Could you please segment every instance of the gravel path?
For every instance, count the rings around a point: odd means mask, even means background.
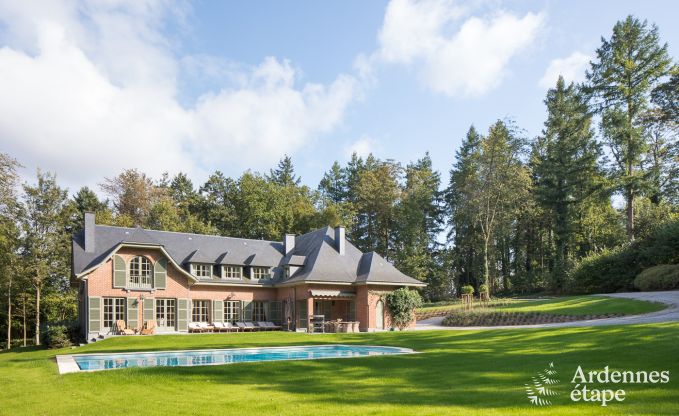
[[[536,328],[565,327],[576,327],[606,325],[635,324],[667,322],[679,321],[679,291],[664,291],[660,292],[633,292],[627,293],[605,294],[602,296],[616,297],[658,302],[664,303],[668,305],[666,309],[656,312],[645,314],[620,317],[549,324],[523,325],[480,327],[450,327],[440,325],[444,317],[436,317],[420,321],[413,330],[458,330],[493,329]]]

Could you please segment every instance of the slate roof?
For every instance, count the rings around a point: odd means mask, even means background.
[[[282,242],[150,230],[99,225],[95,225],[95,247],[93,253],[86,253],[84,247],[84,230],[74,235],[72,244],[73,254],[73,275],[79,275],[106,260],[120,244],[132,244],[160,246],[167,252],[174,262],[188,270],[188,263],[193,262],[250,266],[264,266],[273,268],[274,278],[273,284],[292,284],[308,282],[355,284],[377,284],[381,283],[420,286],[425,284],[402,273],[376,253],[363,253],[347,240],[344,256],[338,253],[334,239],[335,230],[329,227],[322,228],[296,237],[294,249],[286,255]],[[287,265],[299,267],[290,278],[284,280],[283,266]]]

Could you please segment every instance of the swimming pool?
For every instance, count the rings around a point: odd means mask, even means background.
[[[343,358],[415,353],[412,349],[384,346],[338,345],[317,345],[310,346],[272,347],[225,349],[197,350],[132,353],[82,354],[57,357],[60,373],[83,371],[93,371],[137,367],[163,367],[217,365],[247,362],[276,361],[285,360],[303,360],[333,358]]]

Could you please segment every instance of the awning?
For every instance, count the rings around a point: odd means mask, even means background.
[[[337,290],[310,290],[311,297],[318,298],[352,298],[356,296],[356,294],[352,292]]]

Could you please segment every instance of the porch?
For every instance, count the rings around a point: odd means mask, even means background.
[[[300,329],[305,329],[309,332],[359,332],[359,323],[356,317],[356,293],[351,291],[310,289],[308,292],[308,298],[302,300],[298,300],[297,304],[296,319],[296,327]]]

